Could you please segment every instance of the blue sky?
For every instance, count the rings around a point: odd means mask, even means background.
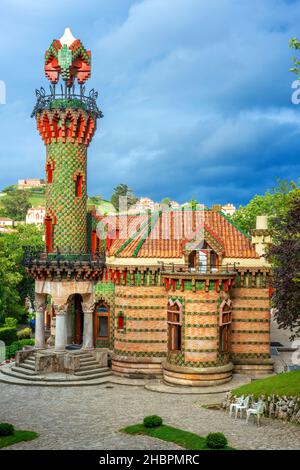
[[[167,196],[182,202],[194,197],[206,204],[233,202],[238,205],[246,203],[254,194],[264,192],[275,184],[275,177],[297,179],[300,174],[300,107],[291,103],[291,85],[295,77],[288,71],[293,53],[287,44],[290,37],[300,37],[300,1],[292,0],[72,0],[60,1],[0,0],[0,79],[5,81],[7,89],[7,104],[0,107],[0,188],[15,183],[18,178],[43,177],[45,150],[30,115],[35,101],[34,88],[48,85],[43,73],[43,54],[54,38],[60,38],[66,26],[70,26],[75,37],[79,37],[92,53],[92,77],[87,86],[100,90],[99,104],[105,116],[99,123],[98,130],[89,149],[88,172],[88,193],[109,197],[113,187],[119,183],[127,183],[140,196],[149,196],[157,200]]]

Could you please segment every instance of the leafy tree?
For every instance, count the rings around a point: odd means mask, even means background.
[[[300,61],[296,58],[298,57],[292,57],[293,63],[294,61],[294,65],[291,69],[290,67],[290,71],[298,75],[300,71]],[[296,50],[300,50],[300,41],[295,37],[290,39],[289,44],[290,47]]]
[[[17,190],[10,192],[1,200],[5,215],[15,220],[25,220],[26,214],[31,205],[29,201],[29,197],[27,192],[20,190]]]
[[[102,200],[102,196],[101,195],[97,195],[95,196],[91,196],[89,197],[89,201],[93,204],[98,205],[100,204]]]
[[[23,277],[17,270],[15,262],[9,255],[7,244],[4,236],[0,236],[0,241],[0,323],[3,323],[5,316],[17,316],[21,313],[20,304],[20,297],[17,291],[17,287]]]
[[[37,249],[42,249],[44,245],[42,238],[42,230],[33,225],[20,225],[15,232],[8,234],[0,234],[0,320],[6,317],[18,317],[25,313],[24,306],[25,299],[27,295],[32,293],[34,282],[26,273],[22,263],[22,261],[25,245]]]
[[[169,199],[171,198],[166,197],[161,200],[161,205],[165,206],[170,207],[171,200]]]
[[[273,282],[274,293],[272,299],[275,309],[275,317],[280,328],[287,329],[291,329],[292,333],[291,339],[300,334],[300,312],[299,308],[300,304],[300,188],[294,191],[285,216],[274,219],[273,224],[273,244],[269,251],[271,257],[273,262],[273,271],[274,275]]]
[[[111,198],[111,202],[117,211],[119,210],[120,197],[127,197],[127,207],[129,207],[135,204],[138,200],[138,198],[134,195],[132,190],[125,184],[120,184],[114,188]]]
[[[294,192],[297,191],[297,185],[293,182],[289,182],[286,180],[282,181],[278,180],[278,186],[274,188],[269,192],[267,192],[263,195],[255,195],[249,203],[245,206],[240,206],[238,210],[232,215],[231,219],[242,229],[249,233],[256,225],[256,216],[261,215],[268,215],[270,228],[272,228],[272,222],[274,217],[283,217],[286,213],[289,202],[293,196]]]
[[[16,190],[16,185],[11,185],[9,186],[8,186],[4,188],[3,188],[2,192],[4,193],[11,192]]]

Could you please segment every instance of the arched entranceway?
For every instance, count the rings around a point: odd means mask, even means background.
[[[83,300],[81,294],[74,294],[68,298],[68,302],[67,325],[67,340],[68,344],[82,345],[83,339],[84,315],[82,307],[82,302]]]

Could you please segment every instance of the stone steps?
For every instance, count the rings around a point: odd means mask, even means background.
[[[7,383],[13,381],[21,382],[26,384],[29,383],[39,385],[41,384],[76,385],[103,383],[107,383],[112,375],[111,369],[107,367],[101,367],[92,354],[88,352],[76,352],[72,353],[80,358],[80,367],[74,374],[60,373],[37,373],[35,370],[35,358],[33,354],[28,357],[18,367],[14,363],[0,369],[0,381],[4,381]]]
[[[47,380],[42,377],[44,376],[29,377],[26,380],[24,376],[13,375],[10,373],[8,374],[3,371],[3,366],[0,371],[0,382],[8,384],[27,386],[40,386],[61,387],[82,386],[101,385],[105,385],[109,383],[111,379],[111,375],[105,376],[107,377],[95,378],[87,381],[83,380],[79,377],[78,380],[61,380],[57,379],[53,380]]]
[[[0,381],[3,381],[3,375],[5,376],[4,380],[8,377],[20,380],[24,382],[28,381],[32,383],[40,382],[49,383],[57,383],[61,384],[66,383],[66,384],[73,383],[81,383],[83,382],[87,385],[92,381],[96,379],[102,379],[107,382],[112,375],[109,369],[103,371],[101,368],[101,372],[97,373],[89,374],[88,376],[82,375],[57,374],[48,374],[44,375],[34,374],[24,374],[23,370],[22,373],[18,367],[2,367],[0,374]]]
[[[33,370],[24,368],[21,366],[13,366],[12,365],[11,370],[18,372],[20,374],[24,374],[30,376],[38,375],[37,374],[35,370]]]
[[[88,377],[91,375],[99,374],[97,375],[102,376],[109,374],[111,374],[111,372],[109,368],[102,368],[98,367],[91,370],[80,370],[75,372],[74,375],[77,376]]]

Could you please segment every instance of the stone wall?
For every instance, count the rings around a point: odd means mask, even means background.
[[[300,397],[290,396],[285,396],[273,395],[267,396],[263,395],[254,400],[253,396],[251,396],[250,407],[252,402],[255,401],[262,400],[265,405],[265,416],[272,418],[276,418],[300,424]],[[228,392],[225,399],[222,404],[222,408],[228,410],[230,405],[230,404],[234,402],[236,398],[232,392]]]

